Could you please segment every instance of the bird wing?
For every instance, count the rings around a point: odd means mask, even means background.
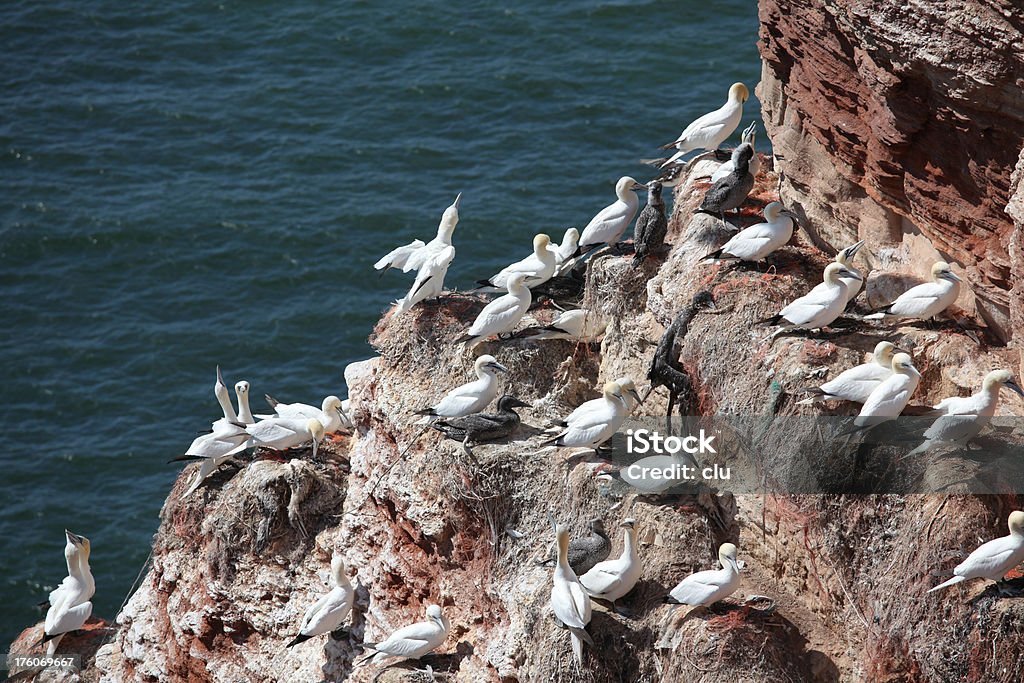
[[[615,242],[625,230],[628,225],[627,217],[631,217],[631,212],[635,212],[635,208],[622,201],[618,200],[600,211],[593,217],[581,234],[579,246],[588,246],[594,244]]]
[[[443,416],[461,416],[473,412],[475,405],[479,401],[486,385],[483,380],[475,380],[475,381],[462,385],[450,391],[434,408],[436,413]]]
[[[283,404],[279,403],[275,408],[276,417],[287,419],[320,419],[323,415],[321,409],[311,405],[299,403]]]
[[[572,411],[564,420],[566,425],[572,425],[578,422],[591,420],[591,415],[602,408],[605,402],[603,398],[593,399],[585,402]]]
[[[713,570],[707,570],[695,573],[685,578],[671,590],[669,595],[680,604],[689,605],[701,605],[707,603],[721,587],[718,582],[718,576],[720,572]]]
[[[890,313],[896,315],[915,316],[924,313],[936,303],[947,291],[946,287],[934,282],[928,282],[913,287],[902,294],[891,304],[887,308]]]
[[[551,605],[556,617],[566,626],[584,629],[589,622],[589,614],[585,614],[589,605],[589,598],[578,582],[556,580],[551,592]]]
[[[868,397],[859,413],[859,417],[879,416],[884,417],[894,417],[900,414],[909,399],[912,392],[912,388],[903,376],[893,376],[878,386]]]
[[[830,397],[864,403],[875,388],[892,375],[891,371],[871,362],[854,367],[845,371],[829,382],[821,385],[820,389]]]
[[[735,113],[727,104],[718,109],[700,116],[689,124],[676,140],[676,144],[688,141],[690,149],[698,149],[704,147],[721,135]]]
[[[778,314],[794,326],[806,325],[824,318],[834,309],[839,307],[841,289],[829,287],[818,291],[813,290],[806,295],[795,300],[781,310]],[[820,325],[828,324],[827,322]]]
[[[600,562],[583,575],[579,580],[589,594],[597,596],[610,592],[622,582],[622,570],[621,563],[617,560]]]
[[[423,241],[417,239],[409,244],[395,248],[375,263],[373,268],[380,270],[391,267],[400,269],[404,267],[410,256],[416,251],[425,246]]]
[[[338,628],[350,611],[353,603],[353,595],[351,590],[337,587],[320,599],[307,611],[301,627],[299,633],[310,636],[319,635],[333,631]]]
[[[91,614],[93,606],[91,600],[75,606],[65,609],[60,609],[51,623],[48,615],[45,631],[47,635],[52,635],[65,633],[82,628]]]
[[[466,334],[473,336],[485,336],[511,330],[519,321],[525,311],[520,298],[507,294],[491,302],[482,310]]]
[[[283,418],[260,421],[247,427],[246,431],[251,435],[256,444],[272,446],[293,442],[297,438],[298,430],[294,420]]]
[[[415,658],[427,653],[440,643],[434,644],[440,634],[438,627],[431,622],[419,622],[395,631],[389,638],[373,647],[379,652],[383,652],[395,656]]]
[[[973,552],[959,565],[954,570],[954,574],[968,578],[986,578],[996,580],[1000,579],[1024,558],[1024,547],[1010,536],[991,540],[980,546]]]

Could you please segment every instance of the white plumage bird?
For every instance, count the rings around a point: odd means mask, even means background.
[[[505,290],[511,277],[519,272],[525,276],[523,283],[526,287],[532,288],[544,283],[553,277],[556,271],[557,263],[557,252],[549,248],[551,243],[548,234],[539,234],[534,237],[533,244],[533,252],[527,257],[507,266],[498,273],[487,280],[480,282],[482,291],[500,291]]]
[[[429,243],[425,243],[418,239],[407,245],[394,249],[375,263],[374,268],[379,271],[391,268],[401,269],[403,273],[419,269],[422,265],[446,248],[452,246],[452,236],[459,219],[459,208],[461,200],[461,192],[454,202],[444,211],[435,236]]]
[[[82,628],[91,614],[93,605],[91,599],[95,593],[95,583],[89,564],[91,545],[89,539],[65,530],[67,541],[65,552],[68,574],[59,587],[50,593],[50,605],[44,623],[44,637],[42,642],[47,643],[47,656],[53,656],[64,634]]]
[[[671,165],[684,156],[692,151],[701,149],[709,151],[717,149],[737,128],[742,118],[743,104],[749,97],[749,91],[743,83],[735,83],[730,87],[726,103],[718,109],[703,115],[692,122],[686,127],[674,142],[662,146],[661,149],[677,148],[677,152],[661,164],[663,168]]]
[[[795,300],[782,309],[778,314],[761,322],[781,326],[776,335],[787,330],[797,329],[811,330],[826,327],[841,315],[845,308],[847,287],[841,281],[842,277],[857,277],[854,273],[840,264],[831,262],[824,270],[823,282],[826,286],[821,289],[814,289],[806,295]]]
[[[962,281],[952,270],[948,263],[939,261],[932,265],[932,281],[918,285],[903,293],[894,301],[877,312],[866,316],[865,321],[893,317],[914,318],[924,320],[930,320],[948,308],[958,298]]]
[[[557,550],[557,562],[553,578],[550,602],[556,617],[570,632],[571,645],[577,665],[581,667],[583,660],[583,643],[594,645],[592,638],[586,630],[592,615],[590,600],[584,588],[568,562],[569,532],[564,525],[559,524],[556,528]]]
[[[841,277],[840,280],[847,287],[846,294],[846,302],[853,300],[860,291],[863,284],[863,274],[852,265],[852,261],[858,252],[866,242],[862,240],[839,251],[835,258],[835,262],[841,265],[851,272],[857,277]],[[825,287],[824,282],[816,286],[815,290]]]
[[[881,341],[875,347],[872,360],[844,371],[830,381],[816,388],[806,390],[814,395],[801,401],[797,405],[811,405],[812,403],[829,400],[843,400],[864,403],[875,388],[892,375],[892,358],[899,350],[891,342]]]
[[[748,262],[760,261],[789,242],[793,234],[794,222],[791,214],[785,211],[783,205],[778,202],[771,202],[765,208],[763,213],[766,222],[753,225],[744,229],[735,235],[722,247],[703,258],[720,260],[729,259],[737,259]]]
[[[427,257],[417,271],[417,275],[409,291],[404,298],[396,302],[398,314],[406,312],[418,303],[428,299],[440,297],[444,290],[444,281],[449,267],[455,256],[455,250],[453,246],[447,246],[432,254]]]
[[[336,550],[332,557],[331,570],[334,587],[320,598],[306,611],[296,637],[285,646],[290,647],[320,635],[335,631],[340,627],[353,606],[354,590],[346,575],[343,557]]]
[[[581,234],[579,242],[579,248],[584,251],[602,244],[614,244],[618,242],[636,215],[639,207],[639,199],[635,191],[647,187],[627,176],[623,176],[617,182],[615,188],[617,200],[603,209],[593,217]]]
[[[718,558],[722,569],[702,571],[689,575],[673,588],[665,599],[665,602],[673,605],[708,606],[733,594],[740,587],[740,572],[737,560],[737,547],[731,543],[724,543],[719,547]]]
[[[978,392],[968,397],[950,397],[933,406],[934,410],[941,411],[941,415],[924,433],[925,442],[903,457],[909,457],[941,446],[966,446],[991,420],[997,408],[1000,389],[1005,386],[1024,397],[1024,391],[1013,379],[1012,373],[1007,370],[995,370],[988,373],[984,379],[982,387]]]
[[[406,659],[418,659],[431,652],[444,643],[448,636],[450,628],[449,622],[438,605],[429,605],[426,610],[427,621],[417,623],[401,628],[393,633],[385,640],[375,644],[370,643],[362,644],[362,647],[374,651],[361,661],[379,663],[391,657]]]
[[[296,447],[308,443],[312,443],[312,457],[316,457],[319,443],[323,439],[325,432],[323,425],[319,419],[311,418],[269,418],[244,427],[250,437],[246,447],[263,447],[275,450],[283,450]]]
[[[488,337],[512,332],[529,308],[532,298],[530,290],[524,283],[527,276],[523,273],[514,273],[507,282],[507,294],[493,300],[482,309],[468,331],[454,342],[457,343],[468,342],[470,348]]]
[[[231,423],[215,424],[214,430],[209,434],[199,436],[192,443],[184,455],[173,458],[171,462],[187,460],[199,460],[201,464],[189,487],[181,496],[182,501],[196,491],[203,481],[235,455],[249,448],[250,435],[242,425]]]
[[[482,355],[474,362],[474,369],[477,376],[476,380],[460,386],[450,391],[435,405],[419,411],[415,414],[433,417],[453,418],[465,416],[483,411],[494,400],[498,392],[498,380],[495,372],[507,373],[508,369],[502,365],[491,355]]]
[[[603,336],[606,328],[606,322],[598,313],[585,309],[575,309],[561,312],[549,325],[529,327],[516,333],[516,337],[527,337],[538,340],[553,339],[564,339],[589,342],[594,341]]]
[[[577,407],[564,421],[564,428],[556,435],[544,442],[559,447],[570,447],[595,448],[612,437],[623,423],[628,413],[627,403],[620,385],[614,382],[609,382],[604,385],[601,397],[586,402]]]
[[[899,416],[909,401],[920,381],[921,375],[914,366],[909,355],[904,353],[897,353],[893,356],[891,368],[893,374],[881,383],[871,392],[854,422],[855,431],[874,427]]]
[[[337,432],[350,422],[344,412],[342,400],[337,396],[331,395],[324,398],[320,408],[305,403],[294,403],[286,404],[279,401],[269,395],[265,395],[265,399],[270,407],[274,410],[274,414],[258,415],[262,419],[284,418],[289,419],[318,419],[323,425],[325,433]]]
[[[578,579],[590,597],[610,601],[614,607],[615,602],[629,593],[640,579],[643,569],[636,547],[637,542],[633,519],[626,519],[620,525],[625,528],[623,552],[618,559],[601,561]]]
[[[999,581],[1012,569],[1024,560],[1024,511],[1012,511],[1008,519],[1009,535],[987,542],[979,547],[954,569],[952,578],[927,591],[933,592],[970,579],[981,578]]]

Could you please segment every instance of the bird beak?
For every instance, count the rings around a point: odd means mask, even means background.
[[[81,546],[83,542],[84,538],[66,529],[65,532],[68,540],[77,546]]]
[[[961,278],[951,271],[947,271],[949,272],[944,273],[943,277],[952,280],[956,282],[964,282]]]
[[[496,363],[489,363],[488,366],[493,369],[504,373],[508,373],[508,369],[504,366],[500,364],[495,362]]]
[[[1006,381],[1005,386],[1009,388],[1016,393],[1024,397],[1024,391],[1013,379]]]
[[[631,389],[633,390],[629,390],[631,395],[635,398],[638,403],[638,405],[641,400],[641,397],[636,389]]]
[[[861,240],[847,248],[847,252],[848,258],[853,258],[860,249],[862,248],[866,241],[865,240]]]
[[[630,188],[633,190],[646,190],[647,186],[641,183],[637,182],[635,182],[633,186]]]
[[[645,393],[642,398],[638,401],[637,409],[644,403],[653,391],[654,388],[653,383]]]
[[[532,405],[516,398],[511,402],[512,407],[517,407],[528,408]]]
[[[632,521],[627,520],[620,523],[619,526],[623,528],[633,528],[634,526],[634,522]]]
[[[217,378],[217,382],[222,385],[226,385],[223,379],[219,365],[217,365],[216,368]]]
[[[841,277],[847,277],[862,281],[863,277],[860,275],[849,270],[844,268],[838,272]]]
[[[460,205],[462,193],[460,192],[457,196],[452,205],[453,206],[458,210],[460,207]]]
[[[740,571],[737,560],[733,558],[726,558],[729,564],[736,573],[739,573]]]

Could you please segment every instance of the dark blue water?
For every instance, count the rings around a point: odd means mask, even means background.
[[[459,191],[465,192],[448,286],[465,286],[529,251],[533,233],[583,225],[611,199],[619,175],[651,176],[636,160],[653,154],[693,117],[720,105],[731,82],[759,80],[756,7],[753,1],[557,2],[473,3],[458,7],[426,2],[187,2],[13,1],[0,4],[0,300],[2,304],[3,504],[0,508],[0,644],[40,616],[32,608],[63,576],[64,527],[91,537],[97,586],[95,614],[112,618],[148,553],[160,506],[180,468],[164,464],[219,414],[211,390],[217,362],[230,382],[247,378],[256,397],[268,392],[285,399],[317,402],[327,393],[345,394],[341,373],[346,363],[372,354],[365,340],[382,310],[405,291],[412,277],[372,275],[372,261],[398,243],[432,236],[441,213]],[[745,120],[757,115],[758,103],[750,100]]]

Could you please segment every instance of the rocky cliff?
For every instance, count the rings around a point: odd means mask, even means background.
[[[610,322],[600,345],[519,341],[481,345],[510,369],[504,387],[532,404],[513,443],[477,447],[474,460],[434,432],[424,432],[410,409],[425,406],[468,377],[472,354],[452,355],[449,347],[484,303],[479,298],[453,293],[401,315],[385,314],[370,338],[380,355],[346,369],[356,430],[330,443],[323,457],[259,458],[240,469],[226,468],[184,502],[190,467],[167,497],[148,572],[79,678],[106,681],[220,681],[423,680],[425,673],[354,665],[358,646],[421,618],[426,603],[443,604],[453,630],[438,655],[421,663],[442,680],[917,681],[1015,681],[1024,679],[1024,603],[980,582],[927,597],[924,592],[980,542],[1005,534],[1006,514],[1024,505],[1017,494],[971,495],[995,465],[1007,482],[1024,482],[1024,460],[953,459],[926,468],[877,448],[858,473],[853,451],[818,447],[820,435],[806,426],[763,438],[759,464],[777,482],[856,477],[853,492],[816,495],[704,488],[668,500],[639,498],[612,477],[606,464],[541,450],[537,430],[597,393],[602,381],[627,374],[643,382],[654,346],[677,311],[703,288],[712,291],[719,310],[694,318],[679,355],[699,386],[692,414],[778,419],[855,412],[853,405],[798,407],[793,391],[862,361],[881,337],[910,348],[925,378],[912,403],[919,407],[974,390],[991,367],[1021,367],[1019,351],[1005,346],[1021,316],[1020,293],[1010,288],[1020,267],[1024,160],[1014,173],[1021,147],[1019,46],[1007,34],[1021,28],[1019,9],[998,3],[776,2],[762,2],[764,118],[778,156],[783,200],[803,213],[803,228],[765,271],[697,263],[726,239],[718,219],[696,214],[704,164],[676,192],[667,257],[633,270],[627,258],[602,253],[593,260],[584,300]],[[859,237],[869,239],[869,297],[882,297],[941,253],[970,277],[959,304],[962,327],[858,326],[823,341],[783,336],[770,345],[756,323],[817,282],[832,252]],[[535,565],[553,541],[548,515],[581,531],[588,517],[603,516],[609,529],[632,516],[640,529],[643,580],[624,602],[628,616],[597,610],[589,628],[596,643],[582,672],[574,669],[567,635],[549,613],[551,570]],[[684,574],[713,566],[720,542],[737,542],[744,566],[741,592],[703,614],[669,612],[660,599]],[[309,603],[326,590],[331,551],[342,550],[358,595],[348,632],[285,648]],[[748,220],[774,197],[780,178],[767,157],[745,215]],[[1024,402],[1004,391],[999,414],[1024,415]],[[919,489],[943,494],[869,493],[924,479]],[[27,630],[11,650],[27,650],[39,636],[38,625]],[[656,392],[643,409],[661,416],[667,403]]]

